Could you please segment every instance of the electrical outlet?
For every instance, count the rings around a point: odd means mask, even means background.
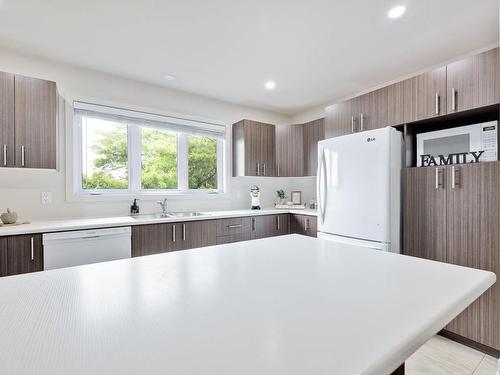
[[[52,203],[52,197],[51,192],[41,192],[41,204],[43,204],[43,205]]]

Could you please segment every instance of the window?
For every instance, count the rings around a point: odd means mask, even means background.
[[[169,117],[84,103],[74,102],[76,160],[75,177],[76,192],[82,194],[132,194],[156,192],[169,193],[223,192],[223,145],[225,133],[225,126]]]

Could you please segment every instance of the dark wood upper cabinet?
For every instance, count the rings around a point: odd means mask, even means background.
[[[169,232],[169,224],[146,224],[148,225],[132,226],[132,255],[133,257],[149,255],[161,253],[169,251],[168,246],[168,241],[167,237]]]
[[[368,93],[360,96],[358,100],[359,102],[359,113],[356,117],[359,125],[358,131],[370,130],[388,126],[400,125],[404,122],[403,117],[403,83],[399,82]]]
[[[303,176],[314,176],[317,174],[318,154],[318,142],[325,139],[325,133],[324,118],[316,120],[303,124]]]
[[[498,162],[487,162],[474,164],[446,167],[448,184],[446,201],[447,205],[447,262],[464,266],[491,271],[498,275],[500,271],[500,239],[499,235],[500,229],[499,211],[500,207],[500,192],[498,188],[500,180],[500,167]],[[500,288],[497,283],[447,326],[448,330],[493,348],[500,350]]]
[[[440,261],[446,261],[446,192],[445,186],[446,182],[445,168],[420,167],[422,168],[408,168],[404,170],[404,193],[403,220],[404,224],[403,237],[404,244],[403,254]]]
[[[360,130],[358,121],[359,109],[359,98],[353,98],[353,99],[338,103],[328,107],[325,109],[326,113],[325,122],[325,138],[330,138],[353,133]]]
[[[448,113],[457,112],[499,103],[500,101],[500,84],[499,61],[499,47],[447,65],[447,105]]]
[[[446,77],[447,71],[446,67],[442,67],[403,81],[404,91],[404,122],[406,123],[425,119],[442,115],[447,113]]]
[[[16,145],[15,158],[16,167],[56,169],[56,105],[57,95],[55,82],[47,81],[39,79],[15,75],[15,141]]]
[[[303,175],[304,161],[303,153],[304,141],[304,129],[302,125],[280,125],[276,127],[276,175],[279,177],[295,177]]]
[[[30,235],[9,236],[0,243],[0,253],[2,245],[7,247],[3,252],[3,261],[5,264],[1,266],[4,277],[7,276],[25,273],[41,271],[43,270],[43,258],[42,235],[38,234]]]
[[[15,135],[14,110],[14,74],[0,72],[0,167],[14,167]]]
[[[232,129],[233,135],[233,177],[240,176],[275,176],[276,153],[275,150],[275,126],[270,124],[261,123],[249,120],[243,120],[233,125]]]

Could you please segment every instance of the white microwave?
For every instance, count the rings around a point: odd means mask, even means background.
[[[428,166],[454,164],[489,161],[497,161],[497,133],[498,121],[488,122],[436,131],[417,134],[417,143],[416,147],[417,155],[417,166]]]

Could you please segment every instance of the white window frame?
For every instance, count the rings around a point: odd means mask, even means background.
[[[141,182],[142,157],[141,134],[141,128],[148,125],[127,124],[128,146],[128,189],[101,189],[91,190],[83,188],[83,131],[81,118],[73,112],[73,182],[73,194],[76,198],[105,197],[125,198],[136,197],[174,196],[211,196],[224,195],[225,191],[226,172],[225,153],[226,148],[225,133],[218,137],[212,136],[217,139],[217,189],[188,189],[188,152],[187,139],[191,132],[182,132],[182,128],[172,129],[165,126],[164,130],[176,132],[178,141],[177,150],[177,189],[142,189]],[[163,116],[141,112],[136,112],[148,116],[159,117]],[[121,110],[113,107],[99,106],[104,109],[108,108]],[[179,119],[187,123],[194,120]],[[208,133],[206,136],[213,137]]]

